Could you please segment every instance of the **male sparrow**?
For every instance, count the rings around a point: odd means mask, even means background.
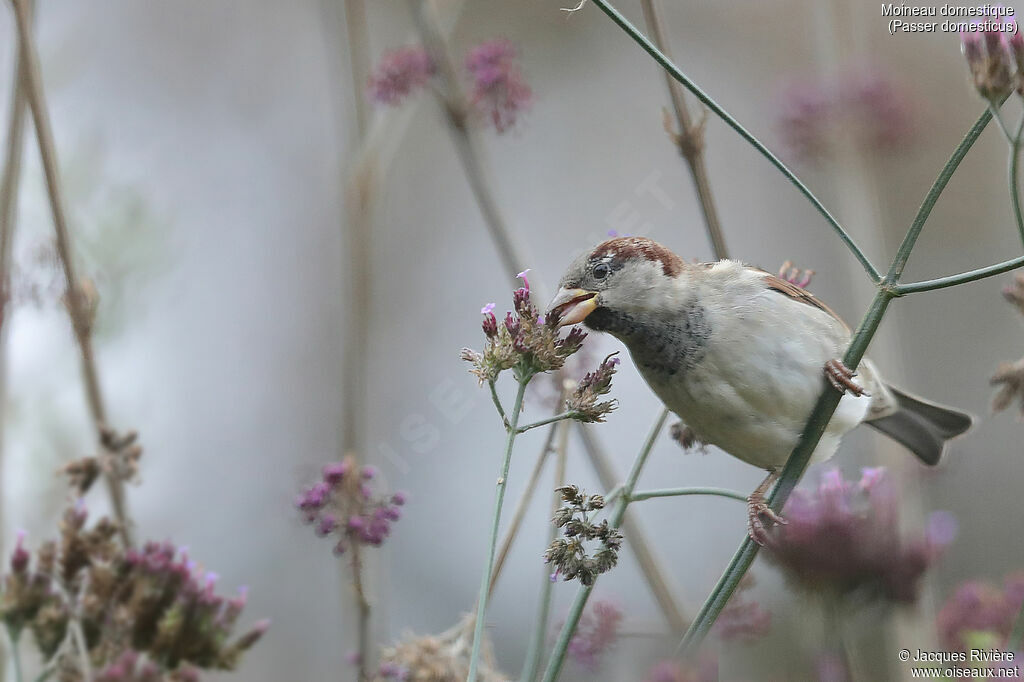
[[[564,326],[582,322],[591,329],[610,333],[625,344],[643,378],[668,408],[677,414],[700,442],[711,444],[748,463],[766,469],[770,474],[748,499],[748,522],[751,538],[763,545],[766,535],[765,522],[785,522],[765,505],[764,496],[791,453],[825,385],[845,393],[810,461],[828,460],[837,449],[841,436],[862,422],[895,439],[929,465],[938,463],[946,441],[967,431],[973,423],[970,415],[917,398],[887,385],[867,358],[860,365],[860,383],[841,361],[852,332],[832,310],[804,289],[766,272],[731,260],[690,265],[665,247],[647,238],[621,237],[605,241],[570,265],[548,310]]]

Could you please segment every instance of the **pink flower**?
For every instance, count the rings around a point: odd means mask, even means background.
[[[618,629],[623,616],[621,611],[614,605],[606,601],[595,601],[584,613],[568,646],[568,653],[580,665],[593,672],[599,668],[601,655],[614,644],[618,637]]]
[[[474,110],[493,125],[498,132],[502,133],[514,126],[519,117],[531,104],[532,94],[518,63],[518,50],[508,41],[494,40],[482,43],[470,50],[466,57],[465,64],[472,80],[470,102]]]
[[[398,105],[409,96],[426,86],[436,71],[436,66],[424,48],[416,46],[399,48],[385,53],[368,80],[368,95],[374,103],[389,106]]]
[[[1007,575],[1002,589],[990,583],[979,581],[969,581],[961,584],[943,606],[938,616],[937,625],[943,646],[951,650],[966,651],[969,647],[968,640],[973,633],[988,632],[996,634],[1001,645],[1005,641],[1024,602],[1024,573]]]

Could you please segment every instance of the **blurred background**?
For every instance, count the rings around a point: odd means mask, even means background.
[[[171,539],[218,576],[224,591],[250,586],[247,620],[270,616],[274,625],[235,675],[244,681],[356,679],[346,655],[356,647],[347,565],[294,512],[294,496],[350,447],[379,469],[382,486],[408,492],[408,502],[386,545],[366,557],[376,643],[449,629],[476,601],[504,432],[487,396],[459,358],[459,348],[482,346],[478,309],[489,300],[506,310],[516,281],[505,274],[436,99],[428,88],[389,108],[369,101],[364,82],[389,49],[418,43],[407,3],[366,3],[365,25],[348,26],[341,0],[169,2],[41,0],[36,29],[76,251],[101,295],[95,345],[113,424],[139,430],[146,453],[128,499],[140,538]],[[663,7],[664,27],[680,67],[798,171],[879,265],[887,263],[939,168],[984,107],[970,86],[956,34],[889,35],[877,5],[843,0],[808,2],[736,0],[728,3],[672,2]],[[662,124],[667,92],[658,66],[593,5],[568,15],[557,3],[442,0],[437,5],[457,67],[470,47],[499,38],[515,45],[532,98],[507,131],[475,123],[494,194],[534,281],[552,286],[572,257],[613,232],[654,237],[688,259],[712,257],[688,171]],[[891,629],[883,678],[899,679],[895,649],[938,648],[934,625],[939,606],[967,578],[995,581],[1024,565],[1018,530],[1022,427],[1011,414],[991,415],[989,378],[998,364],[1019,358],[1024,333],[1018,315],[1000,298],[1009,275],[895,301],[869,353],[896,384],[979,415],[979,425],[932,471],[872,433],[852,433],[833,462],[854,479],[862,466],[888,465],[904,485],[907,525],[920,529],[928,511],[949,510],[960,523],[956,540],[928,576],[919,603],[879,621]],[[55,468],[90,451],[93,438],[51,244],[52,228],[36,146],[28,134],[14,254],[16,281],[23,284],[7,328],[0,525],[8,551],[19,527],[35,540],[49,537],[66,495]],[[710,116],[705,127],[708,174],[732,257],[775,271],[786,259],[817,272],[810,288],[854,324],[874,292],[862,271],[809,204],[735,133]],[[1005,188],[1006,144],[994,127],[986,130],[943,195],[907,268],[907,280],[935,277],[996,262],[1020,252]],[[695,613],[746,532],[743,507],[714,497],[647,501],[632,508],[686,617]],[[732,646],[719,663],[722,680],[810,679],[821,636],[815,604],[787,585],[776,568],[759,559],[750,595],[772,614],[772,631],[750,646]],[[547,468],[489,608],[488,627],[499,669],[518,675],[543,578],[553,473]],[[628,536],[619,567],[599,580],[595,595],[623,610],[620,635],[595,672],[570,662],[562,679],[639,680],[677,644],[632,555]],[[711,485],[750,491],[763,473],[717,451],[686,453],[666,436],[658,440],[640,487]],[[592,431],[623,477],[660,406],[626,357],[612,389],[620,408]],[[8,3],[0,12],[0,110],[7,112],[17,42]],[[506,522],[545,436],[539,429],[520,438],[510,476]],[[567,479],[592,492],[602,490],[573,430]],[[562,621],[576,585],[554,586],[553,625]],[[621,346],[594,334],[587,341],[595,359]],[[538,419],[550,410],[534,395],[525,414]],[[639,4],[627,0],[620,9],[642,26]],[[823,106],[841,112],[840,123],[824,121]],[[100,511],[106,503],[98,489],[87,504]],[[351,64],[362,48],[368,63]]]

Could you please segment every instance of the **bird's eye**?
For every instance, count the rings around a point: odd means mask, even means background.
[[[608,276],[610,272],[610,266],[606,263],[599,263],[595,265],[592,271],[593,277],[598,280],[603,280]]]

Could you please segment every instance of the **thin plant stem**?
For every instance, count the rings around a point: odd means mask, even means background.
[[[549,623],[553,582],[545,565],[542,576],[540,597],[536,622],[531,637],[522,673],[519,682],[534,682],[538,672]],[[555,427],[559,433],[555,474],[555,489],[565,485],[570,424],[562,422]],[[556,540],[557,528],[553,523],[549,525],[548,547]],[[561,495],[555,491],[552,515],[561,506]]]
[[[662,566],[640,522],[635,517],[624,517],[621,529],[628,542],[629,547],[634,555],[671,632],[675,634],[685,632],[688,622],[680,606],[668,581],[667,573]],[[584,449],[594,469],[603,488],[612,491],[606,501],[606,506],[611,504],[611,499],[621,495],[624,485],[616,472],[609,456],[605,451],[589,425],[576,422]]]
[[[504,409],[495,387],[495,382],[492,380],[488,382],[490,395],[497,411],[502,420],[506,430],[509,428],[509,423]]]
[[[1016,652],[1021,651],[1021,647],[1024,642],[1024,605],[1023,603],[1018,613],[1013,626],[1009,635],[1004,650]]]
[[[946,184],[969,149],[976,141],[991,118],[991,112],[986,110],[966,135],[941,171],[918,211],[891,265],[885,280],[880,284],[872,303],[857,329],[844,356],[844,365],[855,370],[883,318],[889,304],[896,295],[893,285],[897,284],[918,236]],[[766,501],[772,510],[780,512],[803,473],[842,396],[839,392],[826,387],[810,416],[797,445],[780,474],[778,481]],[[760,547],[746,536],[742,543],[697,615],[680,644],[685,653],[692,654],[711,628],[755,558]]]
[[[987,278],[1014,270],[1024,265],[1024,256],[1022,256],[996,264],[954,275],[911,283],[902,283],[892,286],[893,290],[897,296],[902,296],[927,291],[942,289]]]
[[[93,682],[94,676],[84,633],[80,620],[76,617],[70,620],[68,627],[75,643],[75,647],[79,653],[83,682]]]
[[[349,55],[357,135],[361,141],[366,134],[369,118],[366,98],[363,89],[369,70],[369,49],[368,40],[369,36],[365,0],[344,0],[345,25]]]
[[[566,620],[560,632],[543,677],[543,682],[554,682],[558,678],[566,656],[569,643],[578,624],[595,583],[588,586],[581,586],[569,610]],[[616,502],[609,519],[609,524],[614,528],[619,528],[624,518],[633,491],[653,446],[665,423],[669,414],[668,409],[662,409],[631,468],[628,476],[622,487],[622,492]]]
[[[23,682],[24,678],[20,655],[19,646],[18,646],[20,637],[18,633],[9,626],[5,626],[4,630],[7,636],[6,638],[14,675],[14,682]]]
[[[11,312],[11,268],[13,243],[17,222],[18,197],[21,178],[27,105],[24,83],[22,58],[20,54],[16,57],[12,80],[11,102],[6,140],[7,145],[0,185],[0,481],[5,480],[3,474],[4,435],[7,429],[2,415],[7,393],[7,341],[10,331],[8,322]],[[0,658],[0,682],[6,678],[6,662]],[[3,524],[0,522],[0,540],[3,536]],[[4,516],[0,508],[0,520]]]
[[[1010,134],[1009,130],[1004,121],[998,107],[995,103],[989,102],[989,109],[999,129],[1008,143],[1012,145],[1015,138]]]
[[[73,331],[80,350],[83,376],[88,404],[97,434],[98,447],[106,450],[104,433],[107,427],[107,415],[92,345],[91,330],[92,320],[75,266],[62,195],[55,145],[44,94],[38,51],[29,24],[29,0],[12,0],[18,32],[19,54],[25,69],[23,73],[26,93],[34,124],[54,223],[57,252],[63,268],[67,290],[65,298],[70,314]],[[108,472],[105,478],[114,513],[122,540],[126,546],[132,546],[131,525],[126,506],[123,481]]]
[[[517,429],[519,433],[523,433],[527,431],[553,423],[577,417],[580,413],[574,410],[570,410],[520,427]]]
[[[745,503],[747,502],[747,495],[738,491],[715,487],[683,487],[679,488],[659,489],[632,493],[629,497],[630,502],[634,502],[656,498],[697,495],[702,496],[715,496],[733,499]]]
[[[476,682],[476,675],[484,633],[485,618],[492,576],[502,509],[513,448],[517,435],[516,427],[522,408],[524,396],[530,376],[520,377],[512,412],[501,469],[497,481],[497,488],[492,518],[488,553],[480,589],[474,627],[474,637],[467,682]]]
[[[560,424],[553,424],[549,430],[523,493],[518,501],[510,523],[496,556],[489,592],[493,593],[512,545],[520,529],[528,507],[539,482],[543,469],[552,448]],[[564,398],[564,388],[559,394],[557,405],[561,404]]]
[[[363,563],[359,543],[352,543],[352,560],[351,564],[352,576],[352,585],[354,590],[357,607],[357,661],[358,681],[365,682],[369,680],[368,670],[370,650],[370,637],[369,628],[371,612],[371,607],[366,592],[363,580]]]
[[[677,67],[658,47],[606,0],[593,0],[595,4],[663,67],[673,78],[684,86],[699,100],[761,154],[795,186],[798,190],[818,211],[825,219],[843,243],[858,260],[873,282],[879,282],[881,275],[868,258],[837,220],[803,182],[773,153],[758,139],[726,111]]]
[[[689,169],[701,209],[706,231],[711,243],[713,254],[717,260],[729,258],[728,251],[709,183],[704,155],[704,120],[693,124],[681,86],[668,72],[664,72],[666,84],[679,132],[671,134]],[[664,33],[660,17],[659,0],[640,0],[649,33],[654,44],[668,59],[672,59],[668,41]]]
[[[1018,178],[1019,160],[1022,141],[1022,132],[1024,132],[1024,113],[1022,113],[1015,134],[1010,142],[1010,152],[1008,166],[1008,180],[1011,205],[1022,242],[1024,245],[1024,216],[1022,216],[1021,204],[1019,192],[1019,182]]]

